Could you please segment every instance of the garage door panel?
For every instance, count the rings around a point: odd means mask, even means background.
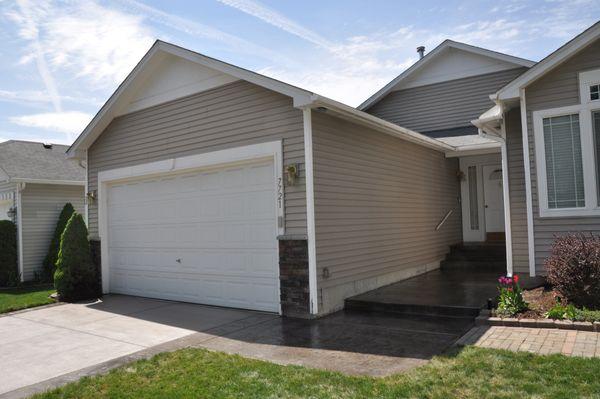
[[[108,193],[109,213],[108,217],[110,284],[111,292],[218,305],[272,311],[279,311],[278,256],[273,162],[264,162],[166,177],[158,177],[110,186]]]

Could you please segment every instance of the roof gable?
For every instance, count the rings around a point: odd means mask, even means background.
[[[361,110],[368,109],[392,91],[421,86],[473,76],[522,67],[531,67],[535,62],[450,40],[446,40],[368,99],[357,108]]]
[[[526,72],[511,82],[490,97],[494,100],[504,101],[520,98],[520,90],[524,88],[551,71],[566,61],[585,48],[600,37],[600,22],[597,22],[580,34],[540,61]]]
[[[220,85],[228,79],[243,80],[293,98],[293,107],[304,109],[319,108],[339,117],[359,123],[385,133],[441,151],[454,151],[453,147],[424,135],[391,123],[334,100],[277,80],[195,52],[175,45],[157,40],[154,44],[102,107],[92,120],[67,151],[67,156],[71,158],[84,158],[86,149],[96,140],[115,117],[136,109],[144,108],[157,101],[164,102],[164,98],[172,98],[192,89],[195,93],[213,85]],[[186,77],[176,76],[177,69],[186,71]],[[169,72],[168,62],[176,66]],[[193,88],[184,87],[191,82]],[[187,60],[195,65],[188,65]]]

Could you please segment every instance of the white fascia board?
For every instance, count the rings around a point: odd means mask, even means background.
[[[349,106],[327,98],[314,95],[309,107],[314,108],[324,107],[333,114],[347,120],[350,120],[402,139],[443,152],[457,150],[454,146],[449,145],[435,139],[405,128]]]
[[[390,92],[397,84],[406,79],[428,64],[442,52],[446,49],[452,47],[464,51],[488,57],[528,68],[533,66],[536,62],[525,59],[470,45],[447,39],[402,73],[395,78],[357,107],[360,111],[368,108]]]
[[[35,179],[21,178],[14,178],[10,179],[11,182],[20,183],[42,184],[55,185],[64,185],[81,186],[85,186],[85,181],[58,180]]]
[[[561,64],[579,51],[587,46],[600,37],[600,22],[598,22],[582,33],[539,62],[529,70],[515,79],[492,96],[493,100],[505,101],[511,99],[516,99],[520,97],[520,90],[524,88],[553,69]]]

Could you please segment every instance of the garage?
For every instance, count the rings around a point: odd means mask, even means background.
[[[120,180],[106,184],[106,221],[109,292],[116,293],[221,306],[275,312],[280,312],[277,231],[278,233],[274,158],[269,158],[231,164]]]

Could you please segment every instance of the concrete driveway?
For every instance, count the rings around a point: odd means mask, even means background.
[[[421,365],[450,346],[471,327],[473,319],[452,318],[354,312],[340,312],[315,320],[291,319],[263,313],[117,295],[110,295],[97,302],[86,304],[68,304],[14,313],[0,318],[0,398],[20,398],[77,380],[83,376],[96,374],[138,359],[150,357],[154,354],[186,347],[198,347],[232,353],[282,364],[293,364],[326,369],[357,375],[385,376]]]
[[[0,318],[0,363],[2,370],[0,374],[0,394],[5,393],[134,353],[199,332],[209,330],[259,315],[263,317],[275,318],[276,316],[247,311],[227,309],[143,298],[111,295],[98,302],[86,304],[67,304],[15,313]]]

